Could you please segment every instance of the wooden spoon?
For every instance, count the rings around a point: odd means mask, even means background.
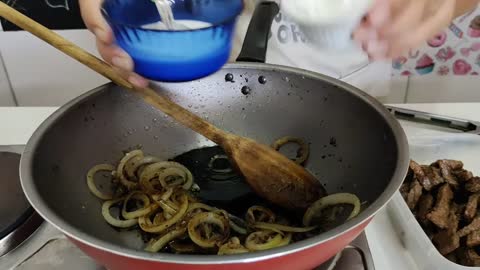
[[[43,26],[0,1],[0,16],[29,32],[109,79],[118,85],[134,92],[142,97],[145,101],[173,118],[180,123],[206,137],[221,146],[230,157],[234,164],[244,176],[249,184],[256,193],[275,204],[288,208],[307,208],[312,202],[327,194],[322,185],[309,173],[303,168],[270,147],[256,142],[251,139],[242,137],[223,131],[165,97],[159,96],[152,88],[136,88],[121,76],[108,64]]]

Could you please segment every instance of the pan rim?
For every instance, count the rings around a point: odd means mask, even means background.
[[[378,113],[389,127],[395,140],[397,149],[397,162],[390,181],[384,190],[370,206],[353,219],[329,231],[314,237],[279,248],[265,251],[229,256],[203,255],[150,254],[146,252],[129,248],[99,239],[76,228],[51,210],[35,188],[32,171],[34,154],[46,132],[52,124],[59,120],[61,115],[79,105],[82,101],[111,87],[114,83],[107,83],[77,97],[58,109],[40,125],[29,140],[22,155],[20,165],[20,175],[22,188],[28,200],[32,206],[44,219],[69,237],[87,246],[124,257],[155,262],[188,265],[207,265],[251,263],[268,260],[298,252],[327,242],[343,235],[363,225],[368,224],[375,214],[386,206],[400,187],[407,173],[409,160],[409,152],[407,138],[403,129],[400,124],[390,112],[377,100],[351,85],[333,78],[317,73],[296,68],[260,63],[248,63],[238,62],[228,64],[218,72],[224,72],[230,69],[253,69],[257,71],[267,70],[300,75],[327,82],[348,92],[367,104]]]

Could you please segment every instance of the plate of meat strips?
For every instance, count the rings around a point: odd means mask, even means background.
[[[428,135],[409,138],[410,152],[411,159],[409,172],[399,192],[395,196],[388,207],[388,211],[399,234],[403,245],[408,250],[419,269],[424,270],[439,270],[447,269],[457,270],[472,269],[480,266],[480,136],[472,134],[445,134]]]

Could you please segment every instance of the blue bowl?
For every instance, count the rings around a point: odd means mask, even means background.
[[[170,0],[175,20],[190,20],[210,23],[206,27],[190,30],[154,30],[141,28],[145,25],[162,21],[155,4],[150,0],[104,0],[102,7],[102,13],[112,28],[117,44],[132,56],[135,66],[135,72],[147,78],[158,81],[177,82],[195,80],[209,75],[220,69],[228,60],[232,45],[233,34],[237,16],[241,13],[243,6],[243,0]]]

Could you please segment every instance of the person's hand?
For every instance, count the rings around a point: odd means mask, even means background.
[[[138,87],[145,87],[148,85],[148,81],[144,78],[133,72],[134,64],[130,56],[120,48],[114,44],[114,37],[111,29],[101,14],[100,7],[103,0],[79,0],[79,3],[82,17],[88,29],[95,35],[97,47],[100,54],[103,59],[114,66],[114,68],[120,72],[128,81]]]
[[[420,46],[450,24],[453,19],[455,14],[456,2],[466,0],[374,0],[375,2],[372,8],[354,34],[354,39],[362,45],[362,47],[369,55],[374,60],[398,57]]]

